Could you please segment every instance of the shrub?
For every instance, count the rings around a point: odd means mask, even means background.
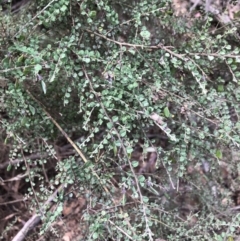
[[[103,240],[108,237],[114,240],[154,240],[160,237],[167,240],[232,240],[237,234],[239,217],[233,212],[224,213],[233,206],[232,195],[238,191],[238,180],[239,120],[238,116],[240,95],[239,80],[239,63],[240,59],[236,24],[218,27],[213,16],[186,19],[174,15],[170,1],[145,0],[141,1],[66,1],[43,1],[29,5],[26,10],[15,15],[1,15],[2,34],[0,41],[4,48],[1,52],[1,72],[2,113],[6,113],[8,117],[1,120],[2,140],[10,146],[10,160],[26,157],[24,165],[18,164],[22,169],[27,168],[30,185],[28,195],[34,197],[33,207],[39,209],[41,205],[49,196],[49,189],[61,185],[75,187],[76,191],[92,202],[92,207],[100,203],[101,210],[94,215],[84,213],[85,221],[90,224],[84,240]],[[143,155],[149,163],[149,154],[157,152],[156,168],[154,163],[154,172],[149,174],[133,171],[142,165]],[[55,171],[48,184],[46,176],[40,166],[44,165],[45,170],[52,161],[52,157],[57,159]],[[62,208],[58,208],[53,216],[46,213],[42,230],[47,230],[50,224],[60,215]],[[71,144],[78,152],[65,155],[66,140],[74,140],[77,145]],[[116,195],[114,191],[120,193],[120,207],[116,205]],[[121,176],[116,178],[116,167],[120,167]],[[134,159],[135,153],[140,153],[140,157]],[[61,207],[64,198],[57,201]],[[117,180],[118,186],[114,185],[112,180]],[[106,209],[113,206],[114,212]],[[33,160],[33,154],[40,156]],[[39,188],[33,188],[37,183]]]

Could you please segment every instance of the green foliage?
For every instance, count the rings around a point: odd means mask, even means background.
[[[24,14],[21,23],[9,16],[1,15],[0,20],[3,27],[0,42],[5,47],[1,52],[0,82],[3,78],[5,83],[2,110],[7,113],[8,119],[1,120],[2,128],[6,134],[6,142],[11,144],[10,158],[14,159],[22,149],[29,154],[38,150],[49,153],[49,156],[56,157],[54,150],[49,144],[54,142],[61,134],[47,114],[46,110],[69,136],[82,137],[77,141],[78,146],[86,155],[88,162],[84,164],[77,156],[64,158],[56,166],[56,174],[50,182],[52,187],[62,184],[68,185],[79,183],[79,193],[83,194],[85,189],[91,192],[93,205],[99,202],[106,207],[113,207],[114,212],[104,210],[94,215],[85,214],[85,219],[89,224],[89,234],[84,240],[102,240],[109,236],[119,240],[153,240],[159,237],[169,240],[224,240],[235,235],[238,217],[230,213],[227,221],[221,220],[208,202],[219,204],[225,195],[221,192],[217,201],[213,198],[209,187],[188,176],[187,168],[191,165],[200,165],[205,158],[214,171],[210,178],[216,183],[221,182],[214,176],[219,168],[219,160],[226,161],[227,149],[238,150],[240,143],[239,135],[240,91],[239,83],[240,71],[240,49],[236,37],[237,27],[231,26],[211,31],[214,21],[210,16],[205,20],[189,20],[190,27],[181,19],[173,15],[169,1],[148,0],[140,1],[66,1],[49,1],[41,0],[29,7],[29,12]],[[103,186],[112,188],[109,182],[112,172],[112,167],[128,164],[129,158],[140,139],[144,141],[145,147],[156,146],[160,159],[158,164],[166,170],[167,175],[161,178],[167,195],[172,195],[170,186],[177,187],[179,180],[188,180],[198,187],[202,208],[201,212],[192,214],[184,219],[177,214],[178,207],[172,207],[169,200],[164,202],[159,190],[157,181],[151,176],[138,175],[134,180],[135,173],[131,173],[118,182],[131,193],[131,198],[139,200],[135,206],[122,212],[114,204],[109,193],[105,192]],[[55,213],[47,213],[43,231],[58,217],[62,210],[61,203]],[[38,193],[43,202],[47,197],[47,188],[42,180],[42,187]],[[41,170],[32,168],[33,176],[42,179],[44,175]],[[142,188],[156,194],[154,200],[141,192]],[[157,136],[167,137],[167,146],[160,145]],[[197,225],[191,226],[188,222],[192,215],[198,219]],[[148,131],[154,127],[157,133],[155,138],[149,138]],[[39,163],[48,162],[47,157],[38,160]],[[135,169],[139,165],[136,160],[131,164]],[[227,164],[234,168],[235,163],[229,160]],[[34,195],[31,187],[28,195]],[[37,99],[39,103],[32,98],[29,92]]]

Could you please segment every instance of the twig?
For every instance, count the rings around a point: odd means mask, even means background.
[[[0,186],[1,184],[2,183],[11,182],[15,181],[19,181],[20,180],[28,175],[27,171],[26,173],[22,174],[18,174],[18,175],[12,178],[5,180],[1,180],[0,182]]]
[[[187,54],[179,54],[175,53],[168,48],[170,48],[173,46],[164,46],[163,44],[153,45],[148,45],[132,44],[124,42],[120,42],[109,38],[103,35],[96,32],[94,32],[88,29],[86,29],[86,31],[94,34],[109,41],[121,46],[133,47],[134,48],[157,49],[161,49],[178,58],[184,61],[188,60],[183,57]]]
[[[236,211],[240,210],[240,205],[230,208],[230,211]]]
[[[188,55],[197,56],[195,55],[204,56],[210,56],[222,58],[240,58],[240,55],[227,54],[223,55],[216,53],[188,53]]]
[[[6,69],[2,69],[1,68],[0,73],[5,73],[10,72],[17,69],[24,69],[29,67],[33,67],[36,65],[30,65],[26,66],[23,66],[17,67]]]
[[[25,163],[25,167],[26,167],[29,180],[32,191],[34,195],[34,197],[38,207],[39,210],[40,208],[40,207],[36,193],[33,186],[33,181],[31,176],[31,172],[28,164],[24,156],[23,151],[21,148],[21,152]]]
[[[193,5],[190,9],[190,12],[192,12],[201,1],[202,0],[195,0]]]
[[[0,169],[4,169],[5,168],[9,165],[15,165],[20,163],[24,161],[24,159],[23,158],[19,158],[14,160],[9,160],[5,162],[0,164]],[[49,157],[49,154],[41,154],[37,153],[26,157],[26,159],[35,160],[37,159]]]
[[[162,163],[166,171],[168,176],[173,189],[175,190],[176,188],[172,180],[171,176],[166,167],[163,161],[162,162]]]
[[[87,32],[92,33],[96,35],[109,41],[121,46],[125,46],[137,48],[141,48],[154,49],[158,49],[161,47],[157,45],[155,46],[147,45],[133,44],[122,42],[117,41],[107,37],[103,35],[96,32],[94,32],[88,29],[86,29]]]
[[[122,229],[116,225],[110,220],[108,220],[111,224],[115,226],[118,230],[128,237],[131,241],[132,240],[134,239],[130,236]]]
[[[55,0],[52,0],[52,1],[48,3],[45,7],[32,18],[31,18],[29,22],[28,22],[24,25],[22,27],[14,36],[14,38],[20,33],[22,33],[20,32],[28,26],[28,25],[32,23],[34,19],[35,19],[45,11]]]
[[[23,227],[17,234],[13,239],[12,241],[23,241],[26,236],[30,230],[32,230],[41,220],[42,216],[38,214],[34,214],[25,224]],[[54,199],[57,195],[57,193],[58,193],[63,189],[64,185],[63,183],[48,199],[43,205],[43,208],[40,209],[41,213],[45,213],[43,212],[48,208],[46,208],[49,204],[50,202],[54,200]]]
[[[60,156],[66,156],[73,155],[75,152],[72,150],[67,151],[73,146],[71,144],[67,144],[59,148],[60,154]],[[12,160],[10,159],[3,163],[0,163],[0,169],[4,169],[5,168],[9,165],[16,165],[24,161],[24,159],[22,158],[18,158],[14,160]],[[50,153],[37,153],[24,157],[27,159],[32,160],[41,159],[49,157],[52,157],[48,154]],[[74,141],[74,142],[78,142],[81,138],[79,138]],[[55,158],[57,157],[55,156],[54,156]]]
[[[122,42],[117,41],[107,37],[106,36],[90,30],[88,29],[86,29],[87,32],[92,33],[98,36],[116,44],[120,46],[124,46],[136,48],[153,49],[161,49],[178,58],[184,61],[186,61],[189,59],[183,58],[188,55],[195,56],[197,55],[202,56],[212,56],[220,58],[240,58],[240,55],[227,54],[223,55],[216,53],[194,53],[178,54],[170,50],[171,47],[172,49],[172,46],[164,46],[163,44],[153,45],[155,46],[149,45],[131,44],[130,43]]]
[[[19,202],[23,202],[27,200],[25,199],[18,199],[16,200],[2,203],[0,203],[0,206],[7,205]]]
[[[59,130],[62,134],[68,141],[75,150],[80,156],[85,163],[87,163],[88,162],[86,158],[82,152],[79,148],[72,140],[68,135],[57,122],[48,112],[45,107],[40,101],[35,98],[29,90],[26,90],[27,92],[34,101],[42,108],[45,113]],[[91,168],[92,173],[95,175],[100,182],[101,184],[101,180],[97,173]],[[102,186],[106,193],[110,194],[109,190],[107,188],[105,185],[102,185]]]
[[[69,150],[72,146],[71,144],[67,144],[61,147],[58,147],[60,152],[60,156],[63,157],[64,157],[75,154],[76,153],[73,149]],[[10,165],[16,165],[22,162],[24,162],[24,159],[22,158],[16,158],[18,159],[12,160],[10,159],[3,163],[0,163],[0,170],[5,168]],[[24,157],[28,160],[32,160],[41,159],[49,157],[49,153],[37,153]],[[9,182],[19,180],[26,176],[28,174],[22,174],[24,175],[19,175],[10,179],[8,179],[1,182]],[[74,142],[78,142],[81,138],[79,138],[74,141]]]
[[[231,68],[227,62],[226,60],[225,62],[228,67],[230,72],[231,72],[233,80],[232,78],[232,80],[237,83],[238,82],[237,79],[234,74]]]
[[[98,93],[96,92],[95,91],[92,85],[90,78],[89,78],[87,73],[85,67],[82,68],[85,75],[85,76],[89,82],[90,86],[91,89],[99,103],[106,116],[111,123],[120,142],[124,153],[128,161],[130,169],[134,177],[136,185],[139,195],[141,204],[142,204],[143,213],[146,225],[146,230],[149,236],[149,240],[151,241],[153,240],[152,235],[152,233],[149,225],[148,222],[146,209],[141,192],[140,185],[139,187],[138,179],[136,175],[130,160],[126,151],[126,149],[121,138],[119,133],[117,129],[116,129],[112,120],[109,116],[104,106],[99,97]]]

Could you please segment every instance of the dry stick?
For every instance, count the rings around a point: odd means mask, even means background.
[[[133,238],[127,234],[124,230],[119,227],[114,223],[110,220],[108,221],[113,225],[121,232],[125,235],[131,240],[133,240]]]
[[[23,199],[17,199],[17,200],[6,202],[0,203],[0,206],[7,205],[20,202],[24,202],[27,200]]]
[[[163,49],[165,48],[171,52],[168,53],[173,53],[173,55],[177,55],[176,58],[177,56],[180,57],[185,55],[179,55],[174,53],[167,48],[172,48],[172,46],[163,46],[162,44],[154,45],[148,45],[134,44],[123,42],[118,41],[107,37],[106,36],[90,30],[88,29],[85,30],[90,33],[91,33],[107,40],[108,41],[112,42],[121,46],[124,46],[136,48],[153,49]]]
[[[29,174],[26,172],[23,174],[19,174],[16,176],[12,178],[5,180],[1,178],[0,182],[0,186],[3,182],[4,183],[16,181],[18,181],[27,176]]]
[[[37,197],[36,193],[33,186],[33,182],[31,177],[31,173],[30,170],[29,165],[28,165],[23,153],[23,151],[21,148],[21,152],[25,163],[25,167],[26,167],[29,180],[32,191],[34,195],[34,197],[38,207],[39,210],[40,208],[40,207]]]
[[[14,160],[7,160],[6,162],[2,163],[0,163],[0,169],[5,169],[7,166],[12,165],[16,165],[24,161],[24,159],[22,158],[18,158]],[[37,153],[30,155],[24,158],[31,160],[35,160],[41,158],[45,158],[49,157],[49,154],[47,153],[39,154],[41,153]],[[66,145],[61,147],[59,147],[59,148],[61,152],[65,152],[60,155],[64,155],[64,156],[69,154],[70,155],[74,154],[72,153],[74,152],[66,152],[65,150],[69,148],[70,147],[72,146],[69,144]],[[78,140],[77,138],[76,142]],[[11,180],[13,180],[12,178]]]
[[[34,18],[35,19],[45,11],[55,0],[53,0],[50,2],[39,12],[31,19],[30,20],[29,22],[28,22],[23,26],[22,27],[14,36],[14,38],[19,34],[20,34],[23,29],[27,29],[26,28],[29,24],[33,22]]]
[[[133,44],[122,42],[117,41],[109,38],[103,35],[96,32],[94,32],[88,29],[86,29],[87,32],[92,33],[111,42],[112,42],[121,46],[125,46],[129,47],[147,49],[162,49],[172,55],[184,61],[188,60],[183,57],[187,54],[179,54],[175,53],[168,48],[172,48],[172,46],[165,46],[162,44],[161,43],[157,45],[147,45]]]
[[[0,169],[4,169],[9,165],[16,165],[24,161],[24,159],[22,158],[18,158],[14,160],[7,160],[6,162],[2,163],[0,163]],[[72,145],[71,144],[67,144],[59,148],[60,152],[61,150],[61,156],[65,156],[74,154],[75,153],[74,150],[68,151],[67,153],[67,151]],[[25,157],[25,158],[30,160],[34,160],[42,158],[46,158],[50,156],[49,155],[48,153],[37,153],[30,155]],[[76,142],[80,140],[80,138],[79,138],[74,141]]]
[[[13,239],[12,241],[21,241],[25,239],[25,237],[29,231],[33,229],[41,220],[41,215],[37,214],[34,214],[25,224],[23,227],[17,234]],[[51,201],[53,201],[55,197],[56,197],[58,192],[59,192],[63,189],[64,185],[63,183],[48,199],[43,205],[43,208],[40,210],[42,214],[46,210],[48,205],[49,205]]]
[[[192,52],[185,54],[178,54],[170,50],[169,48],[172,48],[172,46],[164,46],[163,44],[159,44],[154,46],[148,45],[130,44],[131,43],[120,42],[107,37],[106,36],[90,30],[88,29],[85,30],[88,32],[94,34],[109,41],[119,45],[121,46],[125,46],[129,47],[147,49],[161,49],[178,58],[184,61],[186,61],[189,59],[187,58],[183,58],[186,57],[188,55],[194,56],[198,55],[203,56],[212,56],[220,58],[240,58],[240,55],[228,54],[223,55],[216,53],[190,53]]]
[[[36,65],[30,65],[26,66],[23,66],[17,67],[6,69],[0,69],[0,73],[4,73],[11,72],[13,70],[19,69],[23,69],[29,67],[33,67]]]
[[[181,55],[177,54],[177,56],[175,53],[168,49],[168,47],[162,46],[160,47],[169,53],[175,56],[175,57],[179,57],[183,60],[185,60],[180,57],[184,56],[185,55]],[[180,96],[170,92],[164,89],[162,90],[165,92],[171,94],[177,97],[177,98],[181,98],[182,100],[186,99]],[[189,59],[195,63],[193,64],[196,64],[196,65],[209,80],[209,78],[204,72],[199,65],[197,65],[191,58]],[[193,111],[194,110],[190,110],[193,112],[197,115],[201,116],[200,117],[204,118],[204,117],[199,114],[198,113]],[[208,121],[213,123],[216,124],[215,122],[205,117],[206,121],[207,119]],[[153,70],[155,69],[151,66],[150,62],[149,65],[152,70]],[[189,55],[194,55],[193,53],[189,53]],[[144,82],[147,86],[149,84],[145,82]],[[201,55],[201,53],[196,53],[199,55]],[[153,89],[150,85],[148,86],[152,89]],[[140,56],[142,54],[137,50],[139,52]],[[236,57],[240,57],[240,55],[238,56],[234,56]],[[194,103],[197,104],[199,103]],[[210,53],[209,55],[211,55]]]
[[[51,120],[60,131],[63,135],[68,141],[75,150],[78,153],[85,163],[87,163],[88,162],[86,158],[82,152],[77,146],[71,139],[67,134],[55,120],[46,110],[44,105],[33,96],[29,90],[27,90],[27,92],[34,101],[38,103],[39,107],[40,105],[41,107],[46,114]],[[92,172],[97,178],[101,183],[101,180],[97,173],[91,168]],[[109,192],[107,188],[103,185],[102,185],[105,191],[109,194]]]
[[[19,158],[14,160],[12,161],[13,160],[9,160],[5,162],[0,164],[0,169],[4,169],[9,165],[13,165],[18,164],[24,161],[24,159],[23,158]],[[35,153],[37,154],[33,154],[25,158],[32,160],[35,160],[41,158],[45,158],[49,156],[49,154],[41,154]]]
[[[121,46],[125,46],[139,48],[157,49],[161,48],[158,46],[149,46],[145,45],[133,44],[122,42],[117,41],[109,38],[103,35],[96,32],[94,32],[88,29],[86,29],[87,32],[92,33],[111,42],[113,42]]]
[[[232,76],[233,79],[231,79],[235,82],[238,82],[236,77],[235,76],[231,68],[225,59],[225,62],[227,66],[228,67],[230,72],[231,72]]]
[[[195,63],[195,61],[189,58],[185,57],[187,55],[185,54],[180,54],[176,53],[169,49],[169,48],[173,46],[165,46],[162,44],[161,43],[157,45],[153,46],[146,45],[132,44],[127,43],[123,42],[120,42],[109,38],[103,35],[96,32],[94,32],[88,29],[86,29],[87,32],[92,33],[98,36],[116,44],[120,45],[121,47],[124,46],[132,47],[136,48],[155,49],[161,49],[173,56],[174,56],[179,59],[180,59],[185,62],[189,60],[190,59],[205,76],[209,79],[208,77],[198,64]]]
[[[190,8],[190,12],[192,12],[201,1],[202,0],[195,0],[194,3],[194,5]]]
[[[146,224],[146,229],[148,232],[149,236],[149,240],[152,241],[153,239],[151,234],[151,230],[148,224],[146,209],[141,192],[140,186],[139,185],[138,180],[136,176],[132,165],[130,159],[129,161],[128,155],[124,146],[121,138],[118,131],[117,130],[114,126],[114,124],[112,120],[109,116],[102,102],[100,101],[98,93],[94,91],[91,81],[84,67],[82,68],[85,75],[85,76],[89,82],[90,86],[91,89],[98,101],[106,116],[111,123],[114,129],[123,149],[124,153],[127,158],[130,168],[131,171],[134,177],[139,195],[143,210],[143,212]]]
[[[87,162],[87,160],[81,151],[61,127],[52,117],[45,109],[45,108],[42,103],[37,100],[31,93],[29,90],[26,90],[27,92],[30,96],[43,110],[46,114],[61,132],[64,136],[66,138],[76,151],[81,157],[86,164]],[[26,222],[24,226],[18,233],[14,238],[12,241],[22,241],[25,237],[27,235],[28,231],[34,228],[41,220],[41,216],[37,214],[35,214]],[[46,206],[52,201],[57,194],[57,193],[63,189],[64,185],[61,185],[54,193],[54,194],[50,196],[43,206],[43,209],[40,209],[40,213],[44,213],[45,209],[46,211]],[[98,176],[96,172],[92,169],[93,174],[101,181],[100,177]],[[108,189],[103,185],[104,190],[108,193],[109,193]]]
[[[82,67],[84,73],[89,82],[91,90],[92,90],[96,98],[98,99],[99,96],[98,95],[94,90],[91,82],[86,72],[85,67]],[[112,124],[114,126],[113,122],[112,121],[108,115],[101,101],[99,101],[100,104],[102,108],[109,120]],[[125,149],[122,142],[119,134],[116,129],[117,128],[114,128],[118,136],[118,137],[122,144],[123,148],[124,151],[126,156],[127,156]],[[134,171],[130,161],[129,160],[128,158],[129,165],[130,163],[130,168],[134,176],[136,181],[137,182],[137,179],[135,175],[134,175]],[[132,228],[132,227],[128,220],[125,221],[129,224],[127,225]],[[138,188],[139,193],[140,191],[140,189],[138,183],[137,184]],[[112,199],[114,204],[116,204],[115,200],[113,199]],[[121,207],[120,208],[121,213],[123,211]],[[133,231],[134,232],[133,228],[131,231]],[[139,195],[141,196],[141,192]],[[142,202],[142,199],[141,200]]]
[[[204,56],[211,56],[221,58],[240,58],[240,55],[228,54],[223,55],[216,53],[201,53],[195,52],[197,53],[190,53],[192,52],[188,53],[188,55],[197,56],[195,55]]]

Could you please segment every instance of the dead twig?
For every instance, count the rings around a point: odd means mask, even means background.
[[[88,161],[85,156],[79,148],[74,142],[62,128],[58,123],[50,114],[46,109],[44,105],[37,99],[35,98],[29,90],[26,90],[30,97],[41,107],[44,112],[50,119],[53,123],[58,129],[62,134],[68,141],[74,149],[79,155],[86,164]],[[101,180],[97,173],[91,168],[93,175],[95,175],[100,182],[101,184]],[[106,186],[102,185],[102,186],[106,193],[110,193]]]
[[[61,156],[65,156],[64,157],[75,154],[76,152],[71,148],[72,146],[71,144],[67,144],[65,145],[59,148],[59,149]],[[12,165],[16,165],[20,163],[24,162],[24,158],[18,158],[14,160],[12,160],[10,159],[3,163],[0,163],[0,169],[5,169],[7,166]],[[42,159],[50,157],[49,153],[37,153],[24,157],[28,160],[33,160]],[[75,142],[77,142],[81,139],[79,138],[74,141]],[[70,149],[72,150],[69,150]]]
[[[132,47],[134,48],[151,49],[161,49],[173,56],[174,56],[184,61],[186,61],[188,60],[183,57],[187,54],[178,54],[169,49],[172,48],[172,46],[165,46],[162,44],[161,43],[157,45],[148,45],[134,44],[123,42],[117,41],[109,38],[103,35],[96,32],[94,32],[88,29],[85,30],[90,33],[91,33],[107,40],[116,44],[120,46]]]
[[[0,169],[5,169],[7,166],[12,165],[16,165],[22,162],[24,162],[24,159],[22,158],[18,158],[14,160],[9,160],[3,163],[0,163]],[[37,153],[26,157],[26,159],[35,160],[37,159],[49,157],[49,154],[43,154]]]
[[[135,180],[135,182],[138,192],[140,200],[142,206],[142,210],[145,221],[146,229],[146,233],[148,234],[149,240],[149,241],[153,241],[152,232],[149,225],[148,217],[147,213],[147,209],[143,200],[143,198],[137,176],[136,175],[133,167],[129,158],[128,159],[128,154],[119,133],[117,129],[116,129],[112,120],[108,114],[101,100],[99,95],[94,89],[91,81],[88,75],[84,66],[82,68],[86,78],[89,81],[90,87],[105,114],[105,115],[111,123],[113,127],[112,128],[114,129],[117,136],[121,144],[124,154],[127,158],[129,165],[131,171]],[[116,226],[117,228],[118,229],[125,234],[125,233]],[[129,237],[128,235],[125,236]]]
[[[23,227],[17,234],[13,239],[12,241],[20,241],[24,240],[24,239],[30,230],[31,230],[36,226],[37,226],[43,216],[43,214],[46,210],[49,205],[55,198],[60,191],[64,188],[64,184],[62,184],[48,199],[42,206],[41,210],[40,208],[40,213],[42,213],[42,215],[38,214],[34,214],[25,224]]]
[[[0,202],[0,206],[7,205],[15,203],[22,202],[26,201],[26,199],[21,199],[17,200],[7,202],[1,203]]]

